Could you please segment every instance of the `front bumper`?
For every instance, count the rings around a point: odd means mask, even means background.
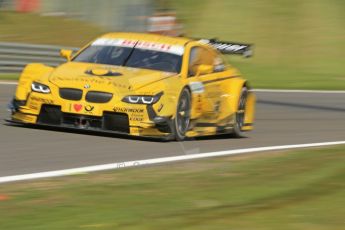
[[[12,112],[12,119],[8,121],[17,123],[53,127],[58,127],[62,128],[101,132],[121,134],[137,136],[152,137],[156,137],[166,139],[170,139],[171,135],[171,122],[169,117],[162,116],[158,116],[155,111],[150,105],[145,110],[141,109],[142,113],[141,117],[145,117],[148,119],[138,119],[138,114],[134,114],[134,120],[133,117],[133,113],[138,113],[138,110],[134,109],[128,111],[125,109],[119,109],[111,111],[103,111],[100,116],[96,116],[88,114],[78,113],[71,113],[63,111],[62,106],[50,104],[41,104],[38,112],[28,106],[26,102],[13,100],[9,105],[9,108]]]
[[[173,140],[173,136],[171,134],[163,135],[157,136],[159,135],[142,135],[138,136],[122,132],[98,129],[89,129],[91,128],[85,129],[77,127],[62,125],[58,125],[40,124],[38,123],[34,124],[12,119],[5,119],[6,122],[17,125],[23,125],[25,126],[35,128],[33,127],[46,128],[55,130],[68,131],[73,131],[78,132],[80,131],[84,133],[94,133],[98,134],[98,133],[106,135],[106,134],[117,135],[126,136],[130,136],[136,138],[148,138],[157,139],[165,141],[168,141]]]

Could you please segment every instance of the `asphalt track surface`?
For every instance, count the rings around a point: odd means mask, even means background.
[[[226,136],[208,137],[199,138],[182,142],[160,142],[147,139],[140,139],[116,135],[107,135],[94,133],[76,132],[68,132],[8,125],[4,120],[9,117],[9,112],[5,109],[15,90],[15,85],[0,85],[0,177],[7,176],[80,167],[118,162],[132,161],[173,156],[255,147],[323,142],[341,141],[345,139],[345,93],[333,94],[324,93],[284,92],[256,92],[258,98],[255,131],[247,133],[247,138],[231,139]]]

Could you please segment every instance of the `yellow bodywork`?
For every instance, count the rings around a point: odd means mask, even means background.
[[[128,129],[125,133],[137,136],[166,137],[172,136],[171,131],[158,128],[154,117],[165,118],[170,121],[175,118],[178,100],[182,90],[187,87],[191,93],[191,121],[186,136],[189,137],[207,135],[212,135],[220,133],[231,133],[233,128],[240,98],[241,91],[245,86],[249,91],[245,111],[245,121],[241,131],[250,131],[253,127],[255,104],[255,97],[247,82],[235,68],[223,62],[221,71],[216,71],[205,65],[198,68],[196,74],[191,77],[188,72],[191,67],[190,59],[192,47],[202,47],[205,51],[213,53],[218,61],[224,62],[220,53],[210,46],[191,39],[170,37],[150,34],[130,33],[110,33],[96,39],[122,39],[128,41],[138,41],[159,44],[165,44],[176,48],[179,52],[183,49],[180,73],[174,73],[141,68],[78,62],[73,61],[73,57],[69,58],[67,62],[55,68],[40,64],[29,64],[23,71],[20,77],[14,100],[20,103],[12,115],[12,121],[34,124],[38,124],[39,117],[42,112],[42,106],[59,106],[61,114],[100,119],[107,113],[128,114]],[[129,95],[155,95],[162,92],[163,93],[158,102],[151,105],[126,103],[122,99]],[[85,96],[88,91],[111,93],[113,98],[107,103],[92,103],[86,100]],[[81,90],[83,97],[79,100],[67,100],[62,98],[59,92],[60,88]],[[33,81],[50,87],[50,93],[43,93],[35,92],[30,88]],[[108,71],[112,72],[121,73],[121,76],[105,76]],[[79,51],[75,56],[89,46],[92,42]],[[86,71],[92,71],[91,75]]]

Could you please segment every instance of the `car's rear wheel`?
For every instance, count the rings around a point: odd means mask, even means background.
[[[180,94],[177,106],[175,118],[173,121],[173,130],[175,138],[175,140],[180,141],[184,140],[186,136],[185,135],[188,130],[190,122],[191,106],[191,96],[190,91],[186,88],[184,88]]]
[[[245,111],[248,93],[248,89],[246,87],[242,87],[240,98],[238,104],[238,109],[236,113],[235,114],[235,122],[233,132],[233,136],[236,137],[243,137],[244,135],[242,129],[243,125],[244,127],[245,119]]]

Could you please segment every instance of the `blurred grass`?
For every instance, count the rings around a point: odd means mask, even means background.
[[[105,32],[105,30],[97,26],[73,19],[61,17],[55,17],[51,16],[47,17],[41,16],[34,14],[28,14],[0,11],[0,41],[5,42],[13,42],[45,44],[69,46],[81,47],[91,40]]]
[[[80,175],[36,181],[0,185],[0,228],[8,230],[15,229],[133,229],[206,229],[266,229],[341,230],[344,225],[344,207],[345,145],[321,149],[299,150],[275,153],[266,153],[217,158],[165,165],[135,168],[87,175]]]
[[[19,74],[1,74],[0,72],[0,80],[17,80],[19,76]]]
[[[186,31],[189,36],[209,38],[216,37],[222,40],[236,41],[254,43],[254,57],[250,59],[243,59],[230,56],[229,60],[242,71],[245,76],[250,79],[254,87],[263,88],[295,88],[318,89],[345,89],[344,51],[345,47],[345,1],[337,0],[326,1],[322,0],[293,0],[289,1],[283,0],[243,0],[239,1],[219,0],[215,1],[201,0],[177,0],[169,2],[177,9],[179,17],[184,21]]]

